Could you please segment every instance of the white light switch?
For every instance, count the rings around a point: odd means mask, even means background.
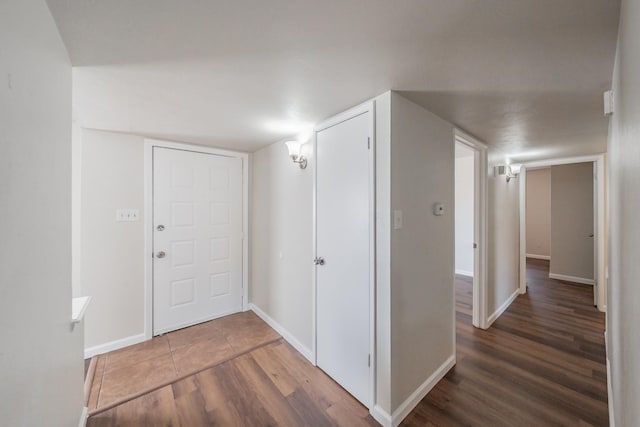
[[[139,210],[137,209],[118,209],[116,212],[116,221],[120,222],[125,221],[138,221],[139,219]]]
[[[403,225],[403,218],[402,211],[400,210],[394,210],[393,215],[393,229],[396,230],[402,229]]]

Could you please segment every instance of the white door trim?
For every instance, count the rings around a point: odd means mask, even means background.
[[[151,339],[153,335],[153,264],[152,260],[153,246],[153,148],[158,147],[175,149],[237,158],[242,160],[242,176],[243,182],[242,189],[243,193],[242,200],[243,209],[242,232],[243,237],[242,260],[243,312],[249,309],[248,298],[248,176],[248,154],[246,153],[201,146],[145,138],[144,144],[144,255],[144,336],[146,340]]]
[[[368,112],[370,116],[369,130],[370,140],[369,160],[370,168],[369,184],[370,222],[370,270],[369,274],[370,280],[370,300],[369,304],[370,320],[370,379],[369,410],[376,405],[375,393],[376,387],[376,347],[375,334],[376,330],[375,315],[376,302],[375,283],[375,275],[376,253],[375,249],[376,239],[375,229],[376,225],[375,206],[376,208],[375,187],[375,101],[370,101],[355,107],[326,120],[315,127],[313,134],[313,154],[317,153],[317,133],[321,131],[350,119]],[[314,365],[317,365],[317,315],[316,270],[314,267],[312,279],[312,357]],[[314,257],[318,257],[317,250],[317,170],[314,160],[312,164],[313,182],[313,241]]]
[[[474,240],[478,246],[474,253],[473,305],[472,310],[472,323],[474,327],[485,329],[491,324],[488,319],[486,283],[487,279],[487,193],[488,149],[486,145],[467,133],[456,128],[454,131],[455,141],[465,145],[474,150]],[[454,343],[456,342],[455,338],[456,328],[454,327]],[[455,306],[455,291],[454,293],[454,308]],[[455,309],[454,311],[454,324],[455,326]]]
[[[522,163],[519,176],[519,188],[520,196],[519,205],[520,227],[520,293],[526,293],[526,177],[527,169],[532,169],[551,166],[577,163],[594,162],[596,174],[595,190],[596,198],[595,218],[596,226],[594,232],[594,238],[596,247],[594,264],[596,272],[594,276],[596,280],[596,289],[595,293],[596,305],[600,311],[606,311],[606,260],[605,256],[606,246],[605,201],[605,154],[553,159]]]

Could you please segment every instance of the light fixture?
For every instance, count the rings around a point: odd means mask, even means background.
[[[290,140],[285,143],[288,149],[289,155],[294,163],[298,163],[301,169],[305,169],[307,166],[307,160],[301,153],[302,142],[298,140]]]
[[[506,177],[506,181],[509,182],[513,178],[517,178],[517,174],[513,173],[510,165],[499,165],[501,166],[496,166],[494,170],[494,175],[497,176],[504,176]]]

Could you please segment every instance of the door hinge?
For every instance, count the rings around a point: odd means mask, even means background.
[[[370,137],[368,137],[367,140],[368,149],[372,148],[370,146]]]
[[[368,354],[368,367],[372,366],[371,365],[371,354]]]

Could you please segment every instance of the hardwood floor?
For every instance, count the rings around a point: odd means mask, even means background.
[[[364,407],[320,370],[314,367],[286,342],[280,339],[216,366],[98,414],[89,418],[88,427],[123,426],[182,426],[186,427],[209,426],[372,426],[378,425]]]
[[[457,347],[457,364],[401,424],[408,426],[608,426],[606,372],[604,346],[604,315],[593,308],[592,287],[548,279],[548,263],[536,261],[528,263],[529,293],[518,298],[487,332],[471,327],[471,281],[460,276],[456,279]],[[282,338],[248,349],[241,355],[109,409],[94,411],[88,422],[88,427],[119,426],[296,426],[373,426],[377,424],[362,405],[319,369],[315,368]],[[193,332],[183,332],[186,341],[172,337],[176,349],[203,331],[196,328]],[[227,342],[245,346],[251,343],[238,333]],[[145,359],[136,350],[129,357]],[[118,356],[112,360],[117,368]]]
[[[548,279],[548,262],[532,260],[527,263],[528,294],[518,297],[507,311],[486,332],[471,327],[471,280],[460,276],[456,279],[457,313],[457,364],[403,422],[404,426],[608,426],[606,369],[604,339],[604,314],[593,307],[593,287]]]

